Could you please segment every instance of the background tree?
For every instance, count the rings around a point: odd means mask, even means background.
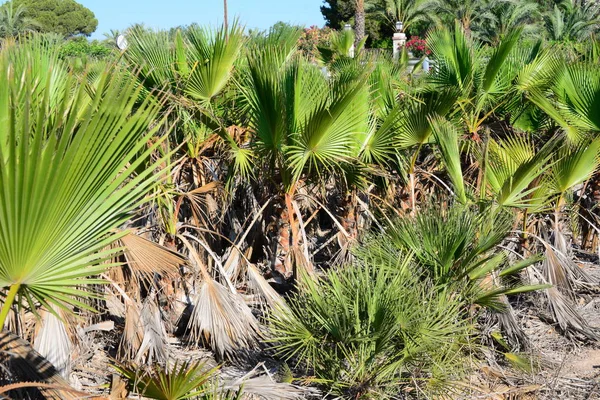
[[[549,39],[555,41],[579,41],[588,38],[593,32],[597,32],[600,24],[600,9],[597,3],[590,1],[562,0],[555,3],[544,15],[544,26]]]
[[[365,0],[356,0],[355,23],[356,38],[355,36],[356,43],[359,43],[365,36]]]
[[[52,32],[60,34],[66,37],[81,35],[89,36],[96,30],[98,22],[93,12],[87,8],[73,0],[14,0],[14,6],[25,6],[25,11],[24,16],[36,21],[39,25],[38,30],[42,32]]]
[[[24,33],[33,31],[40,25],[32,19],[25,16],[26,10],[23,5],[15,6],[13,2],[6,2],[0,9],[0,37],[14,37]]]
[[[354,23],[357,31],[357,42],[360,41],[358,32],[360,23],[356,20],[357,14],[357,0],[324,0],[324,4],[321,8],[321,12],[326,22],[326,26],[337,30],[342,29],[345,23]],[[369,38],[368,42],[370,45],[383,39],[391,39],[393,28],[377,11],[383,9],[383,4],[381,0],[362,0],[364,7],[364,34]]]
[[[432,3],[430,0],[383,0],[378,3],[379,8],[378,10],[386,19],[390,27],[394,27],[397,20],[398,21],[402,21],[404,26],[405,31],[410,30],[414,24],[423,21],[429,21],[432,19],[428,16],[428,12]]]
[[[533,1],[503,0],[486,0],[487,11],[477,22],[473,29],[476,34],[475,36],[482,41],[494,45],[498,43],[507,35],[522,26],[524,31],[524,36],[536,36],[539,32],[539,26],[536,22],[540,21],[541,15],[539,11],[540,7],[539,4]]]

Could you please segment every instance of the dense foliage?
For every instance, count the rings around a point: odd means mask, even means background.
[[[74,0],[12,0],[7,3],[12,3],[14,8],[21,6],[24,8],[24,16],[37,23],[37,28],[40,32],[55,33],[67,37],[79,35],[89,36],[95,31],[98,23],[93,12]]]
[[[159,32],[137,24],[125,32],[129,47],[121,52],[99,43],[30,32],[22,18],[0,46],[0,248],[1,325],[8,332],[0,338],[1,388],[15,398],[65,397],[75,386],[97,394],[125,397],[129,393],[156,399],[292,399],[305,398],[380,399],[487,395],[466,381],[476,369],[538,365],[522,355],[532,347],[519,315],[534,315],[573,341],[598,342],[600,333],[580,312],[581,294],[595,290],[598,282],[577,264],[576,253],[592,257],[599,244],[600,166],[600,44],[593,38],[582,40],[597,29],[596,23],[561,25],[562,36],[535,41],[531,26],[538,14],[515,9],[522,3],[470,1],[437,1],[435,14],[443,19],[455,12],[460,18],[444,26],[435,26],[411,43],[412,51],[427,51],[434,67],[426,74],[404,48],[396,61],[388,53],[371,51],[352,30],[324,31],[279,24],[266,32],[246,32],[237,22],[216,30],[195,25]],[[378,11],[415,27],[427,20],[421,9],[425,3],[397,1]],[[558,17],[584,18],[561,2]],[[260,358],[261,364],[247,373],[239,370]],[[377,7],[365,0],[366,16]],[[37,389],[22,380],[40,380]],[[491,20],[498,29],[484,33]],[[578,10],[590,4],[569,3]]]
[[[450,26],[456,18],[468,34],[472,34],[484,42],[491,44],[496,44],[511,31],[519,27],[523,27],[527,36],[534,38],[545,38],[555,41],[580,41],[599,31],[600,8],[597,2],[590,0],[550,0],[544,1],[534,0],[365,0],[366,20],[366,31],[370,38],[369,44],[380,46],[385,42],[381,40],[390,38],[395,29],[395,21],[403,21],[404,30],[411,35],[422,35],[434,26]],[[325,0],[321,10],[328,27],[340,30],[345,23],[355,23],[357,0]]]
[[[80,57],[103,58],[108,56],[112,53],[112,49],[103,43],[96,41],[91,42],[84,38],[76,38],[65,42],[61,47],[59,53],[62,58],[69,57]]]

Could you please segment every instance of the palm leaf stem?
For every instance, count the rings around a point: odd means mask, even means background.
[[[411,211],[411,215],[414,215],[416,206],[415,191],[415,174],[414,174],[416,162],[421,149],[423,145],[422,143],[419,143],[418,147],[412,157],[409,169],[410,187],[410,195]]]
[[[4,326],[5,322],[9,312],[14,302],[14,300],[20,288],[21,284],[19,283],[13,283],[10,287],[4,303],[2,308],[0,312],[0,331]]]

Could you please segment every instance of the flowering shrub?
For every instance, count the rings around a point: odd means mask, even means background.
[[[430,55],[431,51],[427,48],[426,41],[422,39],[417,36],[413,37],[411,39],[406,43],[406,47],[408,51],[412,52],[413,56],[417,58],[421,58],[425,55]]]
[[[326,47],[329,43],[329,37],[331,34],[331,28],[320,28],[316,26],[312,26],[309,28],[305,28],[303,33],[300,38],[298,47],[301,52],[310,59],[313,61],[318,54],[318,46],[324,46]]]

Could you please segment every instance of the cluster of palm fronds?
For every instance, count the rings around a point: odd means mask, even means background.
[[[600,335],[576,312],[575,294],[598,286],[575,262],[574,252],[598,248],[598,176],[600,80],[597,43],[576,58],[541,42],[529,49],[518,46],[522,30],[513,30],[491,53],[458,26],[432,31],[427,39],[436,65],[429,74],[408,66],[406,54],[396,61],[355,48],[356,56],[349,57],[350,33],[338,34],[319,62],[305,59],[297,49],[300,31],[284,29],[246,37],[238,24],[212,31],[195,26],[171,32],[150,31],[138,26],[128,32],[129,48],[111,60],[75,66],[57,56],[56,46],[41,36],[3,44],[0,54],[0,280],[3,291],[0,324],[29,341],[54,366],[51,375],[69,378],[74,369],[88,363],[104,373],[99,382],[110,380],[110,369],[128,379],[127,389],[151,398],[298,398],[315,393],[302,387],[310,381],[340,397],[380,398],[431,393],[461,379],[461,371],[479,360],[477,324],[484,318],[498,325],[497,339],[510,359],[527,346],[527,338],[513,315],[513,300],[528,293],[566,335],[596,341]],[[188,351],[204,348],[227,366],[261,358],[291,362],[300,378],[272,379],[269,371],[227,378],[226,369],[204,361],[183,359]],[[26,356],[3,351],[5,364],[37,364]],[[9,367],[2,378],[10,384],[22,378]],[[113,396],[121,390],[113,378]]]

